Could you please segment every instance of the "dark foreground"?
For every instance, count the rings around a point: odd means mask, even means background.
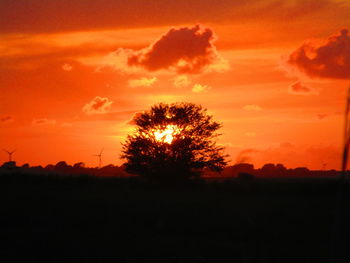
[[[334,221],[336,184],[335,179],[262,179],[249,182],[236,181],[224,182],[198,182],[180,186],[161,186],[142,182],[136,178],[122,179],[114,178],[34,176],[11,174],[13,175],[0,175],[0,196],[1,200],[0,217],[0,262],[7,262],[118,262],[241,262],[292,263],[299,262],[329,262],[330,245],[332,225]],[[350,204],[348,195],[345,201]]]

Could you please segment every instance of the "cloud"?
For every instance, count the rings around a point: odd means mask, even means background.
[[[67,63],[62,65],[62,69],[65,71],[71,71],[73,68],[73,66]]]
[[[183,88],[189,86],[191,84],[191,80],[185,75],[180,75],[174,78],[174,82],[173,83],[175,87],[179,88]]]
[[[268,163],[280,163],[292,168],[293,167],[307,167],[310,169],[321,169],[324,163],[328,164],[328,168],[333,169],[331,168],[338,169],[340,165],[339,157],[341,153],[341,149],[336,145],[319,144],[315,145],[307,144],[296,144],[289,142],[281,142],[265,147],[259,148],[250,148],[244,149],[237,154],[233,164],[246,163],[251,163],[258,167]],[[308,159],[304,157],[308,155]]]
[[[297,81],[289,86],[288,91],[290,94],[299,95],[318,95],[318,92],[315,90],[309,87],[304,85],[304,84],[299,81]]]
[[[0,123],[7,123],[15,121],[14,120],[12,116],[6,115],[7,116],[0,117]]]
[[[38,119],[33,119],[32,122],[33,125],[54,125],[56,124],[56,120],[49,119],[45,118],[40,118]]]
[[[96,96],[92,101],[83,106],[82,111],[88,115],[101,114],[107,113],[110,109],[113,102],[111,101],[107,98]]]
[[[207,91],[212,88],[206,85],[196,84],[192,87],[192,92],[197,93],[207,92]]]
[[[336,20],[343,21],[347,18],[349,8],[346,0],[339,1],[329,0],[290,1],[282,0],[257,0],[241,1],[213,0],[160,0],[156,1],[136,0],[102,0],[97,5],[96,0],[64,0],[54,1],[32,0],[0,0],[0,15],[2,19],[0,25],[0,32],[17,33],[30,33],[34,32],[47,33],[58,32],[87,31],[111,28],[115,29],[157,27],[170,24],[177,25],[193,23],[197,21],[204,21],[212,23],[219,23],[226,22],[247,24],[251,21],[276,21],[280,24],[286,21],[291,22],[309,19],[316,14],[317,21],[322,20],[324,11],[330,17],[330,21]],[[84,19],[81,18],[84,13]]]
[[[133,79],[128,81],[130,87],[149,87],[153,85],[157,80],[156,76],[151,78],[147,78]]]
[[[75,121],[82,122],[86,122],[105,121],[110,121],[115,123],[117,122],[129,124],[127,123],[130,119],[130,116],[135,113],[135,110],[127,110],[125,111],[111,111],[101,114],[93,114],[87,115],[87,114],[79,116],[76,117]]]
[[[318,113],[320,114],[317,114],[318,119],[323,119],[329,116],[327,115],[329,114],[322,113]]]
[[[200,73],[206,70],[220,71],[227,69],[227,62],[222,59],[217,52],[216,48],[213,44],[216,38],[215,34],[211,29],[202,27],[200,24],[193,27],[183,27],[178,29],[174,28],[171,29],[159,39],[149,46],[141,50],[132,52],[127,61],[129,66],[142,67],[149,71],[166,70],[174,71],[178,73]]]
[[[341,151],[340,147],[333,145],[320,144],[316,145],[301,144],[292,144],[291,146],[287,146],[280,144],[282,145],[276,145],[260,150],[260,152],[254,155],[254,163],[257,164],[258,163],[262,165],[265,163],[282,163],[291,167],[307,167],[310,169],[323,169],[324,162],[328,164],[327,168],[333,169],[338,169],[340,166],[339,156],[341,155]],[[305,158],[306,155],[309,158]]]
[[[118,49],[108,54],[98,61],[98,65],[95,71],[97,72],[101,72],[105,69],[107,69],[111,68],[119,71],[122,73],[130,74],[133,73],[140,73],[140,69],[135,67],[130,67],[128,64],[128,59],[134,54],[134,50],[130,49],[122,48],[118,48]],[[92,64],[93,66],[95,62],[90,63],[87,61],[83,61],[83,63]]]
[[[337,34],[330,37],[323,44],[317,44],[310,41],[304,44],[292,53],[289,56],[287,63],[294,68],[310,77],[317,78],[325,78],[348,79],[350,78],[350,37],[347,29],[343,29]]]
[[[256,154],[256,153],[260,152],[259,150],[250,148],[249,149],[245,149],[238,153],[237,157],[236,158],[236,162],[234,163],[238,164],[242,163],[246,163],[252,160],[252,155]]]
[[[251,105],[245,105],[243,108],[244,110],[249,111],[260,111],[263,109],[259,106],[254,104],[249,104]]]

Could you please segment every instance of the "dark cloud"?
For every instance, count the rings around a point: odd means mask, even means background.
[[[213,43],[215,40],[214,32],[210,29],[197,25],[193,27],[185,27],[177,29],[173,28],[170,30],[158,40],[148,47],[137,52],[129,56],[128,61],[128,66],[140,66],[150,71],[154,71],[162,69],[166,69],[173,70],[180,73],[199,73],[212,64],[217,63],[219,59],[216,49]]]
[[[62,47],[53,45],[51,46],[39,42],[34,44],[29,44],[30,40],[23,37],[23,41],[18,41],[14,42],[8,41],[9,42],[3,41],[2,43],[5,47],[4,51],[0,56],[0,69],[5,68],[28,68],[28,64],[33,68],[37,68],[44,64],[49,64],[58,63],[61,70],[67,70],[67,64],[74,68],[82,65],[74,58],[85,57],[103,55],[114,50],[116,45],[99,46],[98,44],[85,44],[77,46]],[[13,54],[9,51],[16,50]],[[6,50],[8,50],[9,54],[6,54]],[[66,64],[65,68],[62,67]]]
[[[7,116],[0,117],[0,122],[3,123],[13,122],[14,120],[12,116],[7,115]]]
[[[348,13],[348,6],[341,1],[323,0],[288,1],[284,0],[257,0],[241,1],[219,0],[126,0],[61,0],[57,1],[51,0],[0,0],[0,31],[9,33],[22,32],[28,33],[41,32],[83,31],[114,28],[149,27],[173,24],[178,25],[187,23],[206,22],[236,22],[243,23],[247,21],[256,21],[260,19],[266,22],[270,20],[280,22],[298,20],[311,14],[332,11],[331,16],[344,19]]]
[[[317,94],[317,92],[313,89],[305,85],[299,81],[297,81],[289,86],[289,93],[297,95],[308,95]]]
[[[347,29],[342,29],[339,34],[329,37],[325,43],[318,45],[312,42],[305,43],[291,54],[288,59],[288,64],[298,69],[298,70],[311,77],[325,78],[348,79],[350,78],[350,37]]]

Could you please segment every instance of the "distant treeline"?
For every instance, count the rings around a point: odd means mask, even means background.
[[[227,166],[221,174],[222,177],[230,177],[246,179],[259,178],[284,177],[335,177],[341,174],[340,172],[335,170],[310,170],[306,167],[299,167],[291,169],[287,169],[283,164],[277,164],[269,163],[264,165],[260,168],[256,169],[253,164],[245,163],[241,163],[231,166]],[[207,176],[215,176],[215,174],[210,173],[206,172]]]
[[[340,172],[335,170],[310,170],[305,167],[300,167],[292,169],[288,169],[282,164],[273,164],[271,163],[263,165],[261,168],[255,169],[253,164],[242,163],[231,166],[228,166],[220,173],[213,172],[208,170],[203,170],[203,178],[238,178],[246,180],[250,180],[256,178],[287,177],[335,177],[341,174]],[[67,164],[65,161],[61,161],[54,165],[50,164],[44,167],[42,166],[30,166],[28,163],[21,166],[17,166],[15,161],[3,163],[0,168],[0,174],[17,172],[21,173],[32,174],[81,175],[106,176],[125,177],[136,176],[126,172],[123,166],[118,166],[111,164],[98,168],[86,167],[83,162],[79,162],[72,165]]]

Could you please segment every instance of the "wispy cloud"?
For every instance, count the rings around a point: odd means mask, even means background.
[[[192,87],[192,92],[197,93],[207,92],[207,91],[212,88],[206,85],[196,84]]]
[[[110,109],[113,102],[108,99],[109,98],[97,96],[91,101],[85,105],[83,106],[82,110],[85,114],[90,115],[99,114],[103,114],[108,113]]]
[[[58,122],[56,120],[44,118],[40,118],[36,119],[33,119],[32,122],[33,125],[54,125]]]
[[[5,115],[7,116],[0,117],[0,123],[7,123],[15,121],[13,120],[15,119],[11,116],[9,115]]]
[[[66,63],[62,65],[62,69],[65,71],[72,71],[73,67],[71,64]]]
[[[61,124],[61,127],[69,127],[73,126],[73,124],[68,122],[65,122]]]
[[[135,87],[149,87],[153,85],[157,80],[157,78],[156,77],[148,78],[142,77],[144,78],[136,79],[132,79],[128,81],[129,86],[134,88]]]
[[[180,88],[188,87],[191,83],[191,80],[185,75],[180,75],[174,78],[174,82],[173,83],[175,87]]]
[[[259,106],[254,104],[251,104],[243,106],[243,109],[247,111],[260,111],[263,109]]]

